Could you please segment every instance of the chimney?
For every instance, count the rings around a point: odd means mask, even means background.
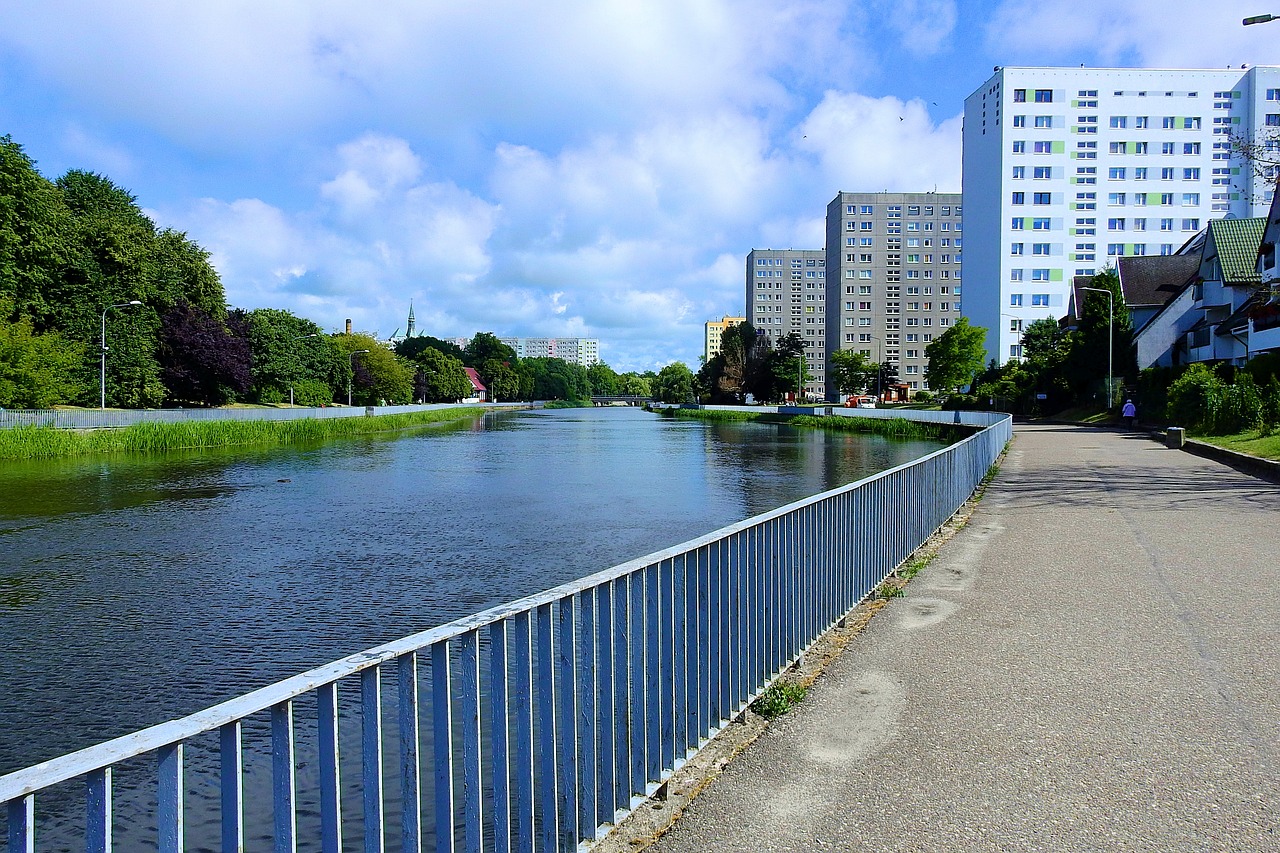
[[[345,333],[348,335],[352,334],[352,321],[349,317],[345,322]]]

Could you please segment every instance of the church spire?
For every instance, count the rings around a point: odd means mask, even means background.
[[[415,320],[412,302],[412,299],[407,319],[406,338],[413,337],[415,332]]]

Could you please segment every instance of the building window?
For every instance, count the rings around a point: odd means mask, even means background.
[[[1127,120],[1125,116],[1110,116],[1109,125],[1112,129],[1122,129],[1127,127]]]
[[[1019,268],[1020,269],[1010,269],[1010,281],[1023,281],[1023,270]]]
[[[1012,144],[1012,153],[1017,154],[1021,154],[1025,153],[1025,141],[1021,140],[1015,140]]]
[[[1034,218],[1032,224],[1033,230],[1049,230],[1051,226],[1050,218]]]
[[[1048,141],[1038,141],[1034,143],[1034,154],[1048,154],[1052,153],[1052,143]]]
[[[1123,141],[1118,141],[1109,143],[1109,154],[1123,154],[1127,153],[1127,143]]]
[[[1050,243],[1033,243],[1033,255],[1050,255]]]
[[[1036,89],[1034,93],[1034,99],[1036,103],[1051,103],[1053,100],[1053,94],[1052,90],[1046,89]]]
[[[1024,221],[1021,217],[1016,217],[1011,220],[1011,230],[1023,230],[1024,226]]]
[[[1042,180],[1051,178],[1052,168],[1047,166],[1038,166],[1034,168],[1033,178]]]
[[[1175,152],[1175,143],[1171,142],[1163,142],[1161,145],[1161,151],[1162,155],[1173,155]]]
[[[1196,232],[1200,230],[1199,219],[1197,218],[1184,218],[1182,221],[1182,230],[1187,231]]]
[[[1043,129],[1052,127],[1052,116],[1035,116],[1034,127]]]
[[[1125,230],[1125,218],[1121,217],[1122,218],[1112,218],[1108,219],[1108,230],[1111,231]]]
[[[1024,243],[1013,243],[1011,247],[1010,255],[1022,255],[1024,252]]]
[[[1148,154],[1148,143],[1144,141],[1134,143],[1134,153],[1138,155],[1144,155]]]
[[[1032,294],[1031,303],[1033,307],[1049,307],[1049,294]]]
[[[1026,99],[1027,89],[1015,89],[1013,93],[1013,101],[1017,103],[1026,102],[1027,98]]]
[[[1032,269],[1032,281],[1049,281],[1050,270],[1046,268]]]
[[[1183,150],[1184,155],[1201,155],[1201,143],[1197,142],[1193,142],[1191,143],[1184,143]]]
[[[1051,193],[1045,192],[1037,192],[1033,194],[1033,204],[1042,205],[1047,205],[1051,203]]]
[[[1115,206],[1124,206],[1126,203],[1126,193],[1120,192],[1108,193],[1108,204]]]
[[[1109,180],[1124,180],[1126,177],[1126,169],[1123,167],[1110,167],[1108,176]]]
[[[1135,119],[1135,128],[1140,129],[1147,129],[1149,125],[1149,121],[1147,116],[1137,116]]]

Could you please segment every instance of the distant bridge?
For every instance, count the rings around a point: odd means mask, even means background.
[[[626,395],[621,395],[603,396],[591,396],[591,402],[596,406],[642,406],[652,401],[652,396]]]

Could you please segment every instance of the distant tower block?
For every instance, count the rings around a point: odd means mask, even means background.
[[[345,333],[348,335],[352,334],[352,320],[348,317],[345,322]]]
[[[406,332],[405,338],[410,338],[414,336],[415,332],[415,319],[412,302],[411,303],[408,314]]]

